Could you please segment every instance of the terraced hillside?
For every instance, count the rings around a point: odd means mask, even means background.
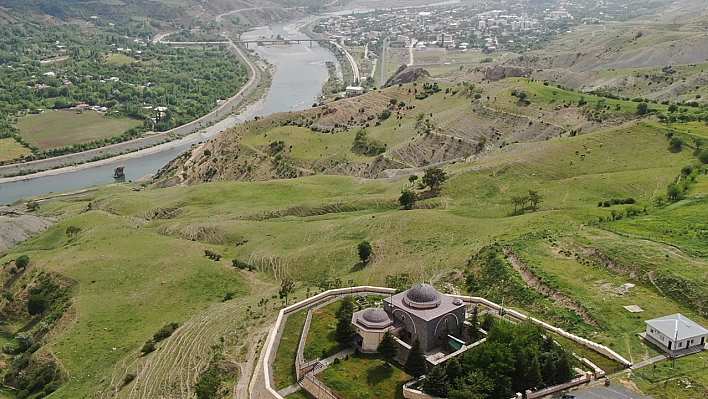
[[[194,184],[207,181],[236,180],[251,181],[298,177],[324,173],[370,178],[410,174],[430,165],[450,163],[484,155],[495,149],[517,142],[538,142],[620,126],[636,120],[636,103],[593,96],[529,79],[512,78],[487,84],[474,84],[467,81],[454,84],[439,84],[431,80],[404,84],[337,101],[299,113],[278,114],[244,124],[227,132],[174,162],[167,171],[175,182]],[[655,112],[666,111],[667,105],[656,104]],[[357,135],[365,134],[365,138],[357,143]]]

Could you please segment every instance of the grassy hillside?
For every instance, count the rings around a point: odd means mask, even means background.
[[[256,182],[216,182],[184,187],[134,191],[128,186],[104,187],[86,196],[44,203],[40,212],[59,216],[62,221],[40,236],[10,251],[1,258],[4,263],[26,253],[32,260],[29,271],[5,290],[18,295],[33,272],[49,269],[75,281],[72,306],[56,324],[35,356],[56,359],[65,373],[64,384],[54,396],[81,397],[118,392],[119,397],[193,392],[194,382],[217,353],[222,362],[245,365],[258,349],[256,343],[281,302],[275,295],[280,279],[290,277],[297,281],[296,299],[331,285],[368,284],[384,285],[393,278],[407,282],[433,281],[442,289],[504,297],[505,303],[606,344],[636,362],[658,353],[637,337],[646,319],[679,311],[707,325],[708,312],[701,302],[708,292],[705,279],[708,270],[703,243],[705,195],[708,181],[701,173],[676,202],[667,200],[667,186],[681,175],[682,167],[696,163],[692,147],[672,152],[663,126],[643,123],[554,140],[512,144],[469,162],[459,162],[445,169],[450,175],[440,195],[419,201],[413,210],[403,211],[396,201],[407,180],[394,183],[320,174],[297,179]],[[345,153],[352,131],[315,135],[301,127],[286,125],[269,132],[267,138],[287,140],[298,160],[318,157],[318,152]],[[495,247],[507,278],[491,283],[492,291],[468,291],[467,277],[485,269],[480,254]],[[527,285],[502,250],[509,251],[548,286],[581,306],[548,298]],[[688,397],[700,397],[708,383],[699,369],[703,357],[695,356],[679,360],[683,380],[692,382]],[[633,380],[658,397],[674,397],[678,382],[668,372],[665,379],[638,375]],[[140,357],[140,347],[165,324],[177,321],[181,326],[172,337],[158,344],[156,352]],[[510,196],[526,194],[531,189],[543,196],[538,208],[514,212]],[[355,246],[364,239],[372,242],[374,257],[366,268],[359,264]],[[5,328],[6,340],[33,320],[28,314],[20,312]],[[243,139],[252,149],[268,145],[260,131]],[[600,202],[632,197],[636,204],[597,207]],[[394,127],[383,122],[393,137],[382,134],[371,135],[395,147]],[[636,304],[646,310],[640,315],[628,313],[621,306]],[[247,263],[253,271],[232,268],[233,258]],[[223,256],[219,262],[204,257],[205,249]],[[637,285],[621,296],[617,291],[625,282]],[[674,126],[677,130],[699,134],[698,127]],[[79,234],[67,236],[68,226],[80,227]],[[137,377],[121,389],[126,373]],[[220,302],[229,291],[236,300]],[[412,113],[427,105],[420,99]],[[246,125],[255,132],[260,121]],[[243,331],[237,326],[254,325]]]

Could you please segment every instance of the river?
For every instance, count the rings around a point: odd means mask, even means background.
[[[54,192],[70,191],[113,182],[113,169],[119,165],[125,165],[126,179],[134,181],[146,175],[154,173],[185,150],[198,142],[207,140],[223,130],[243,122],[243,117],[231,116],[204,133],[192,135],[181,139],[176,147],[174,142],[167,146],[151,148],[114,161],[100,166],[78,168],[59,174],[26,179],[0,184],[0,204],[8,204],[23,198],[44,195]],[[311,45],[305,43],[285,46],[264,46],[255,48],[256,52],[276,67],[272,77],[272,84],[264,101],[260,103],[250,116],[264,116],[278,112],[297,111],[310,108],[320,92],[321,88],[328,78],[326,61],[336,62],[336,58],[328,51],[315,43]],[[262,36],[281,36],[289,39],[308,38],[297,31],[299,27],[319,17],[310,17],[302,20],[286,22],[252,30],[241,35],[242,40],[254,40]]]

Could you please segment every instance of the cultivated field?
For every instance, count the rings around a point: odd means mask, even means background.
[[[90,110],[79,114],[73,111],[47,111],[43,113],[20,118],[17,125],[24,140],[42,150],[55,148],[118,136],[129,129],[140,125],[139,121],[126,118],[108,118]]]

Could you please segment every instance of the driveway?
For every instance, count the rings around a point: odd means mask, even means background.
[[[650,396],[644,396],[634,392],[620,385],[614,383],[608,387],[600,386],[594,386],[583,389],[577,391],[567,392],[564,394],[574,395],[576,399],[654,399]],[[553,398],[559,398],[565,393],[558,393],[553,396]]]

